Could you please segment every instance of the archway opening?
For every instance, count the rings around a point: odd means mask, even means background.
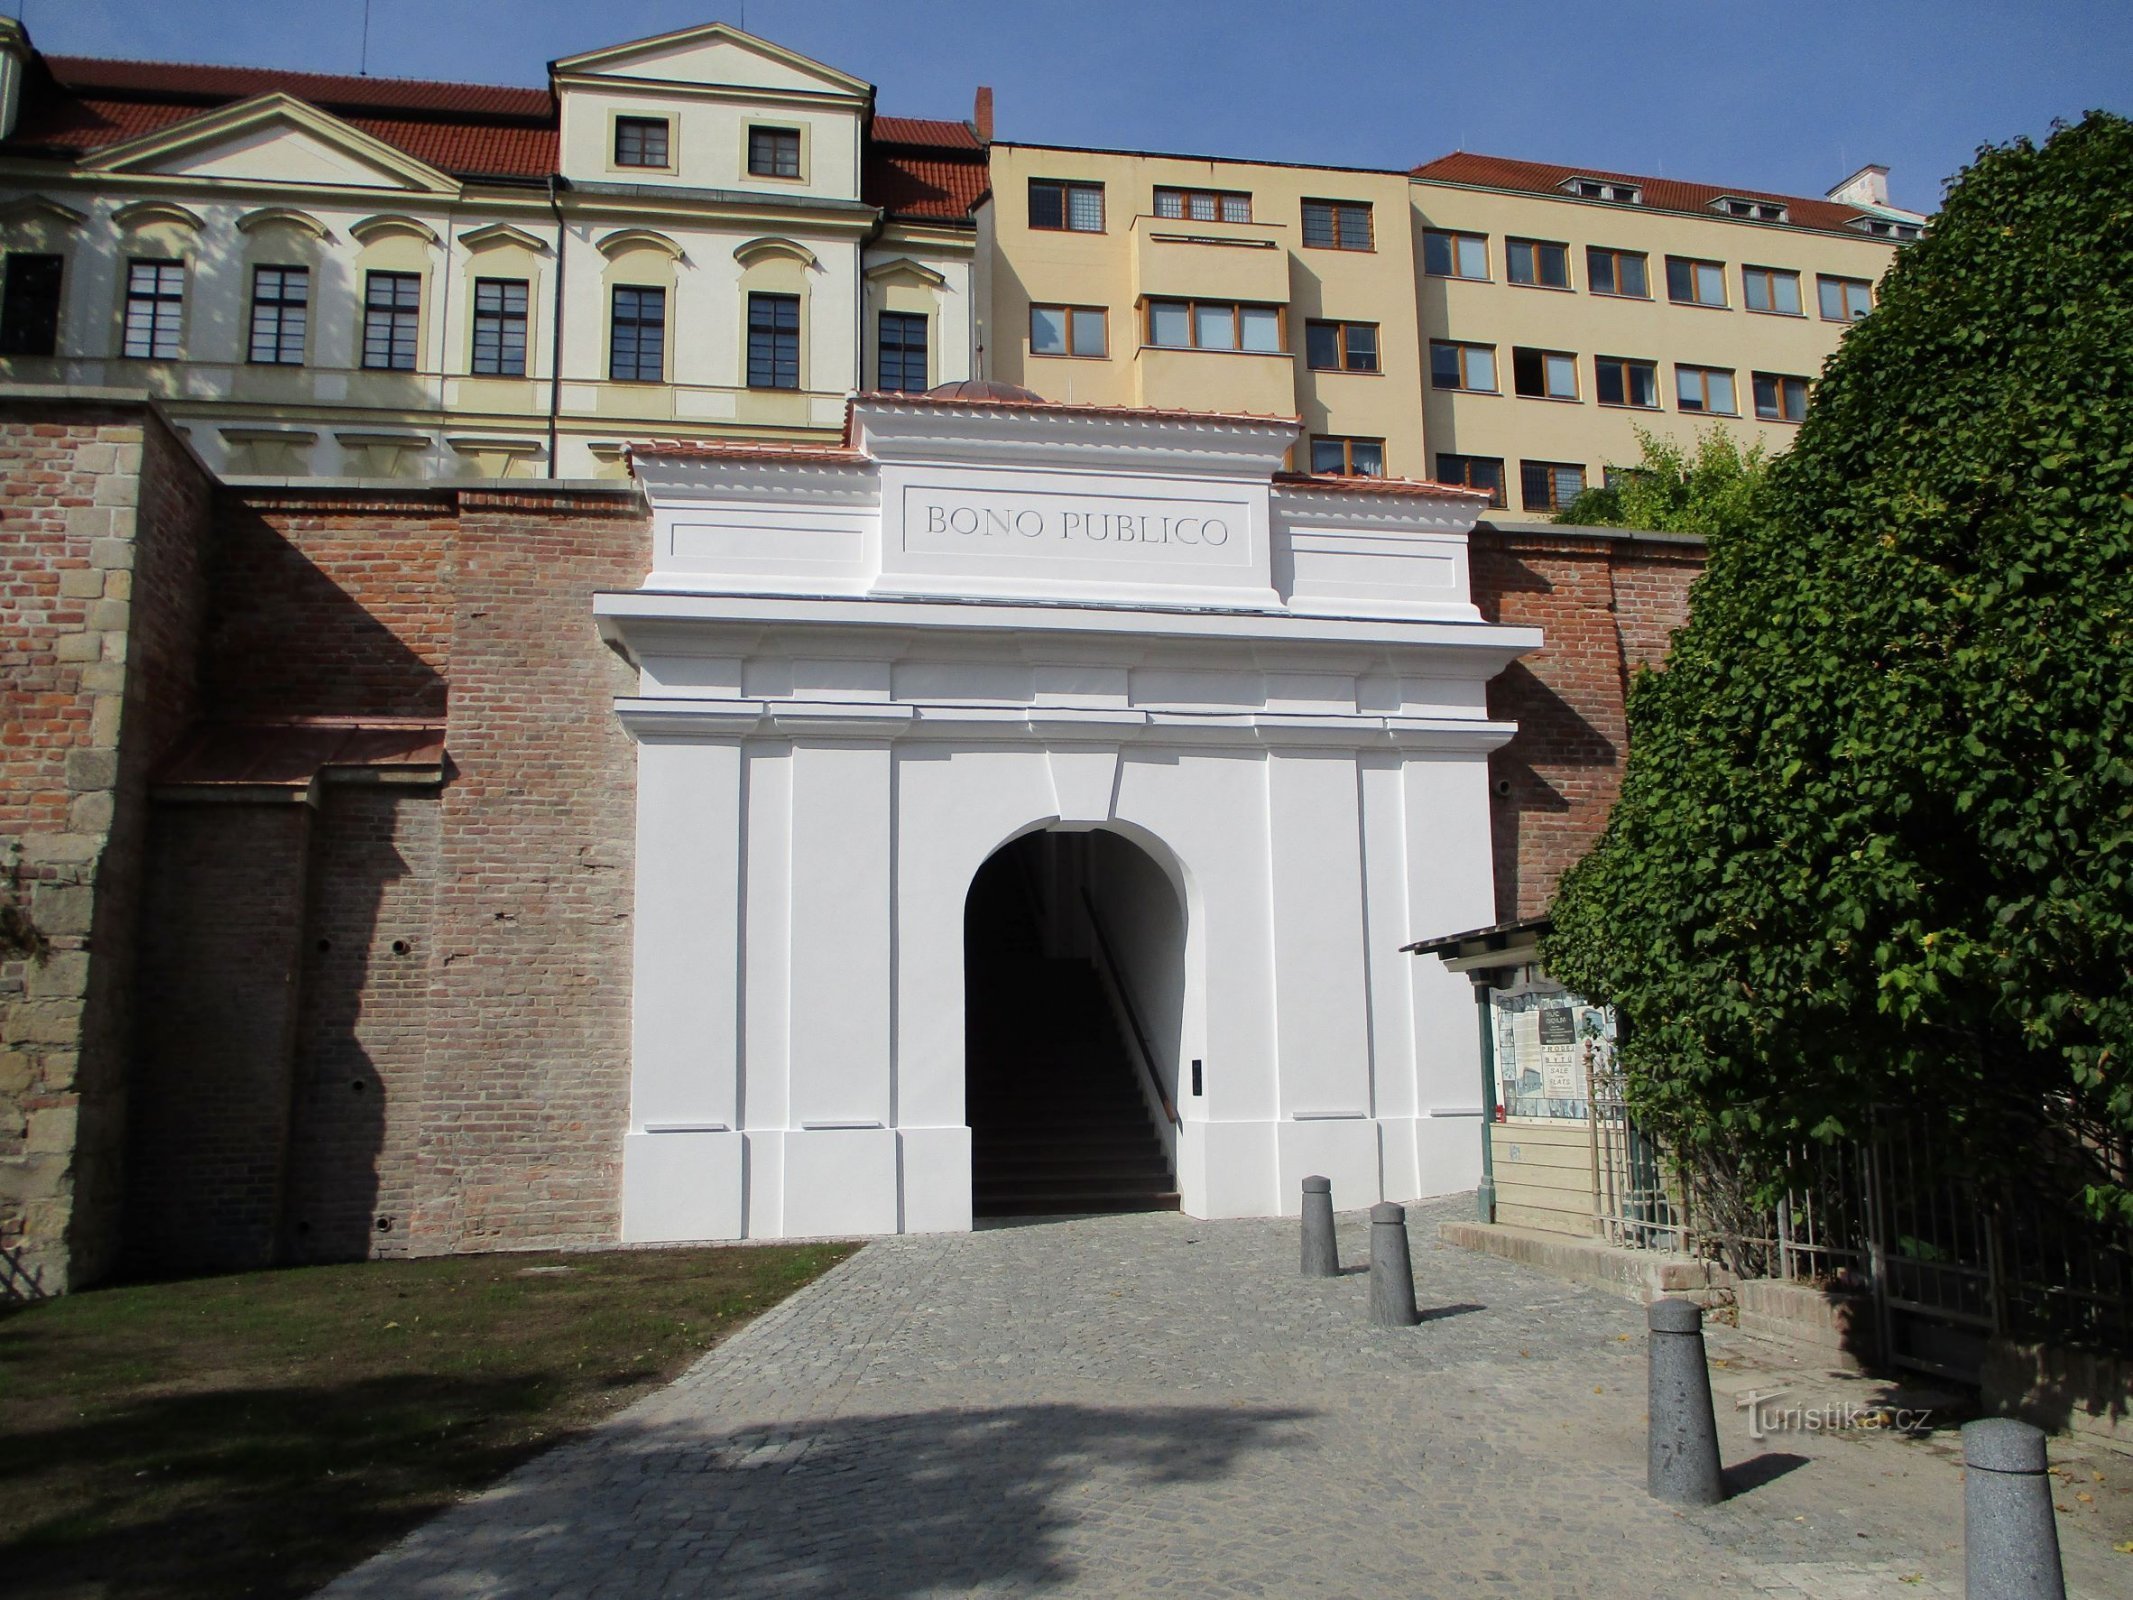
[[[1022,836],[997,851],[975,875],[964,908],[966,1117],[972,1131],[973,1213],[980,1217],[1178,1209],[1175,1148],[1186,1001],[1186,911],[1168,874],[1148,851],[1116,831],[1055,829]]]

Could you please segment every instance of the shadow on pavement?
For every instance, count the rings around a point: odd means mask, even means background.
[[[1768,1452],[1722,1469],[1722,1482],[1728,1498],[1746,1494],[1809,1464],[1809,1458],[1789,1452]]]
[[[550,1458],[494,1496],[434,1523],[409,1544],[330,1588],[322,1598],[548,1594],[579,1573],[587,1586],[625,1568],[641,1593],[666,1593],[668,1583],[701,1581],[722,1597],[895,1597],[983,1588],[1050,1588],[1074,1579],[1077,1567],[1059,1552],[1064,1531],[1082,1522],[1161,1524],[1177,1515],[1168,1489],[1227,1478],[1249,1453],[1282,1450],[1307,1410],[1237,1407],[1102,1408],[1071,1403],[851,1417],[747,1429],[710,1438],[651,1422],[631,1436],[612,1428],[594,1445]]]

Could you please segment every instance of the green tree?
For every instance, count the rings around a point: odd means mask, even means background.
[[[1618,486],[1586,488],[1556,520],[1569,524],[1719,535],[1740,531],[1761,516],[1766,497],[1769,461],[1760,441],[1744,450],[1732,434],[1716,425],[1697,436],[1692,448],[1637,428],[1641,457],[1637,465],[1618,469]]]
[[[2133,283],[2133,122],[2098,112],[2048,139],[1979,150],[1925,237],[1898,254],[1872,315],[1851,330],[1826,367],[1793,450],[1771,465],[1766,502],[1746,529],[1715,540],[1667,668],[1633,686],[1624,788],[1600,844],[1563,881],[1544,957],[1564,981],[1621,1008],[1633,1104],[1684,1149],[1776,1173],[1799,1144],[1859,1134],[1877,1104],[1930,1116],[1972,1170],[2050,1186],[2133,1221],[2124,1164],[2133,1136]],[[2038,1168],[2039,1129],[2087,1131],[2049,1140],[2059,1164]]]

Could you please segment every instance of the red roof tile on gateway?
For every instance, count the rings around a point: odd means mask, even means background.
[[[1862,214],[1861,208],[1837,204],[1827,200],[1613,172],[1595,168],[1566,166],[1458,151],[1411,169],[1414,178],[1560,196],[1560,185],[1569,178],[1586,177],[1634,185],[1641,189],[1645,208],[1710,215],[1711,202],[1726,197],[1779,202],[1788,208],[1789,225],[1835,231],[1851,231],[1849,221]]]
[[[967,123],[960,121],[877,115],[872,122],[872,138],[881,143],[920,145],[972,151],[983,149],[982,143]]]

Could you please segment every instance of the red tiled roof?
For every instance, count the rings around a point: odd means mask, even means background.
[[[821,465],[865,465],[871,460],[864,452],[844,446],[794,444],[786,445],[708,440],[653,440],[631,442],[629,454],[667,458],[698,458],[751,463]]]
[[[1288,490],[1310,490],[1430,498],[1465,498],[1490,500],[1489,491],[1428,481],[1399,478],[1287,472],[1275,474],[1272,481],[1277,488]]]
[[[1145,420],[1260,424],[1269,423],[1298,424],[1301,420],[1296,414],[1264,414],[1124,406],[1042,400],[977,399],[921,393],[867,391],[855,395],[847,408],[847,438],[851,431],[851,406],[856,403],[934,409],[978,409],[1012,411],[1033,411],[1080,416],[1110,416]]]
[[[911,150],[877,148],[869,151],[862,188],[863,198],[891,215],[931,220],[967,221],[989,193],[989,165],[974,142],[968,155],[931,157]]]
[[[1565,166],[1458,151],[1411,169],[1413,178],[1558,195],[1563,181],[1575,177],[1587,177],[1639,186],[1645,206],[1655,209],[1708,214],[1711,202],[1727,196],[1783,203],[1788,209],[1790,225],[1848,232],[1850,220],[1862,214],[1861,209],[1820,199],[1612,172],[1596,168]]]
[[[978,150],[984,147],[969,125],[961,121],[877,115],[872,122],[872,136],[877,142],[931,146],[963,150]]]
[[[118,91],[127,95],[188,96],[218,103],[278,90],[323,107],[361,107],[472,116],[552,120],[556,108],[549,89],[391,78],[355,77],[276,69],[44,55],[41,59],[59,83],[77,93],[93,96],[97,90]]]

